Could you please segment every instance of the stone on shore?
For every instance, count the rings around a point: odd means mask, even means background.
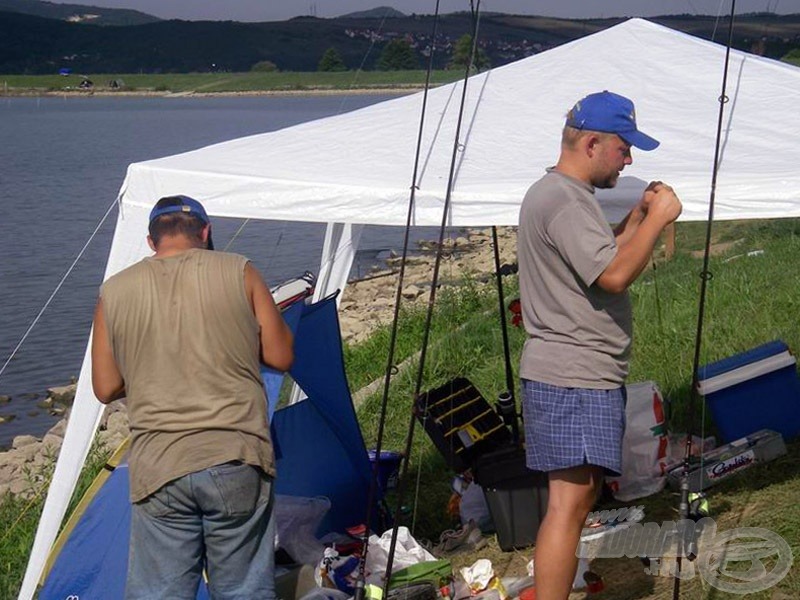
[[[71,406],[74,401],[77,386],[76,382],[68,385],[48,388],[47,392],[49,401],[60,404],[67,406]]]
[[[417,298],[421,294],[423,290],[417,286],[413,284],[406,286],[402,291],[402,297],[408,299],[413,300]]]

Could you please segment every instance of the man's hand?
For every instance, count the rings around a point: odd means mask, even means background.
[[[656,219],[662,229],[677,219],[682,211],[682,205],[674,191],[671,187],[659,181],[654,181],[649,184],[644,193],[642,201],[648,218]]]
[[[643,193],[639,206],[642,212],[646,214],[652,201],[656,195],[656,188],[664,185],[661,181],[651,181],[646,188]]]
[[[273,298],[260,273],[249,261],[245,266],[244,277],[245,288],[260,328],[261,354],[261,361],[266,365],[281,371],[289,371],[294,359],[293,346],[293,336],[276,305]]]
[[[677,196],[671,187],[659,181],[654,181],[649,184],[644,193],[641,202],[626,218],[616,232],[618,250],[616,256],[596,280],[596,284],[608,293],[622,293],[638,277],[648,262],[659,236],[665,227],[677,219],[683,208]],[[631,217],[637,212],[635,223]]]

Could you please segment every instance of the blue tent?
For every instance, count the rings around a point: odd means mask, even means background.
[[[277,494],[309,497],[324,496],[330,499],[332,508],[321,524],[318,535],[364,523],[372,469],[356,418],[344,369],[335,297],[330,297],[314,304],[295,303],[284,312],[284,318],[295,333],[295,362],[289,374],[309,398],[300,402],[275,410],[284,374],[265,369],[263,374],[270,405],[271,430],[276,453],[278,473],[276,488]],[[87,494],[87,502],[74,526],[69,525],[55,549],[56,556],[39,596],[40,600],[62,600],[66,597],[114,599],[123,598],[127,568],[130,515],[127,463],[113,459]],[[207,590],[202,584],[197,598],[208,598]]]

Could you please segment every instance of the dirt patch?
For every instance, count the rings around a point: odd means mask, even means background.
[[[710,256],[721,256],[745,240],[740,239],[732,241],[716,243],[712,243],[709,250],[710,252]],[[697,250],[690,253],[693,258],[704,258],[704,250]]]

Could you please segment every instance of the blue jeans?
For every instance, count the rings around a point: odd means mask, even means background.
[[[274,494],[272,480],[259,469],[249,465],[235,462],[220,465],[173,480],[143,500],[133,504],[126,600],[195,600],[203,569],[207,571],[209,592],[214,600],[274,600],[274,549],[275,525],[273,516]]]

